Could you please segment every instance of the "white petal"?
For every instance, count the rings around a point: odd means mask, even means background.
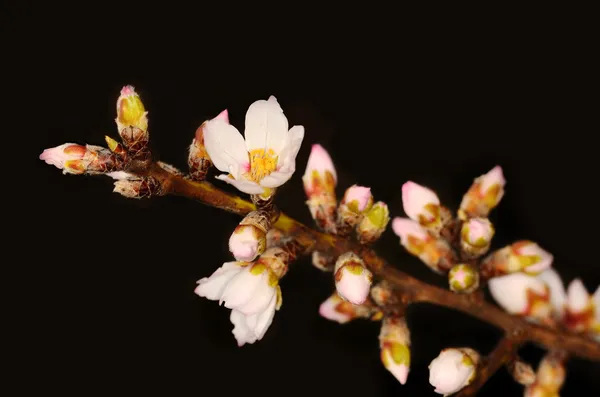
[[[585,310],[589,303],[590,297],[588,293],[586,288],[583,283],[580,279],[574,279],[569,285],[567,291],[567,304],[570,311],[577,313]]]
[[[247,315],[262,313],[269,304],[272,299],[276,294],[275,288],[272,287],[267,284],[268,280],[268,275],[266,271],[265,273],[259,277],[263,277],[263,282],[259,284],[259,285],[253,293],[252,297],[247,303],[242,306],[237,307],[239,311]]]
[[[230,172],[236,177],[239,175],[239,171],[249,165],[249,159],[244,140],[238,130],[233,126],[220,119],[213,119],[205,123],[204,130],[204,142],[207,152],[216,168],[223,172]],[[234,167],[234,172],[231,171],[231,167]]]
[[[264,192],[264,188],[260,186],[254,182],[243,179],[231,179],[227,174],[222,174],[215,177],[218,179],[224,181],[232,185],[242,192],[249,194],[261,194]]]
[[[419,214],[428,215],[428,211],[424,208],[428,204],[432,204],[439,205],[440,203],[438,196],[430,189],[408,180],[402,187],[402,199],[404,211],[408,217],[416,221],[419,221]]]
[[[246,141],[246,146],[248,151],[255,149],[273,149],[277,154],[284,148],[288,135],[288,121],[275,97],[271,96],[268,100],[259,100],[250,105],[245,117],[245,130],[244,134]]]
[[[124,171],[116,171],[114,172],[106,173],[105,175],[110,177],[116,180],[126,180],[138,178],[135,175],[128,173]]]
[[[251,329],[247,326],[246,316],[236,310],[232,310],[230,316],[230,320],[234,326],[232,332],[238,344],[238,346],[242,346],[247,343],[251,344],[256,341],[256,337]]]
[[[228,262],[223,264],[223,266],[219,268],[208,278],[203,278],[198,281],[198,285],[195,290],[196,294],[202,297],[205,297],[210,300],[219,300],[227,284],[233,277],[239,273],[242,269],[236,262]]]
[[[282,172],[291,172],[295,171],[295,161],[303,140],[305,131],[303,126],[293,126],[288,133],[288,140],[285,146],[279,154],[278,163],[278,170]]]
[[[221,302],[224,302],[224,306],[230,309],[237,309],[247,303],[253,296],[253,295],[261,283],[264,283],[264,279],[263,275],[254,275],[250,273],[249,268],[252,266],[247,266],[232,279],[227,285],[222,295]]]
[[[475,368],[462,364],[464,354],[456,349],[446,349],[441,352],[439,356],[432,361],[429,366],[430,375],[429,380],[430,384],[436,388],[434,392],[446,395],[454,393],[463,388],[466,384],[474,369]]]
[[[521,273],[513,273],[508,275],[490,279],[488,283],[489,289],[491,294],[494,299],[503,309],[512,314],[522,314],[528,307],[528,303],[527,289],[530,289],[539,294],[543,294],[545,290],[545,283],[537,278]]]
[[[564,288],[563,283],[558,273],[554,269],[550,268],[538,275],[537,278],[541,280],[546,283],[550,290],[550,300],[554,311],[558,318],[562,318],[564,311],[564,306],[566,302],[566,292]]]
[[[541,248],[538,244],[532,242],[526,245],[521,248],[519,253],[520,255],[535,256],[540,256],[540,261],[524,269],[525,273],[536,274],[545,270],[551,267],[553,260],[553,255]]]
[[[269,304],[265,310],[257,317],[257,321],[253,331],[255,335],[259,340],[263,338],[264,335],[272,323],[275,313],[275,309],[277,298],[276,294],[271,300]]]
[[[280,186],[287,182],[291,177],[293,175],[293,171],[289,172],[282,172],[276,171],[265,177],[260,181],[260,185],[269,188],[275,188]]]

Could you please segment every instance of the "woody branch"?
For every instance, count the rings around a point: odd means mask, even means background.
[[[430,382],[439,394],[473,395],[504,364],[516,381],[526,386],[525,396],[558,392],[564,380],[564,365],[567,355],[600,361],[600,289],[591,297],[581,280],[573,280],[566,292],[558,275],[552,268],[553,256],[531,241],[519,241],[487,255],[495,230],[487,216],[504,195],[504,177],[499,166],[476,179],[463,198],[456,218],[432,190],[410,181],[402,185],[402,201],[407,218],[394,217],[391,228],[400,238],[401,245],[435,272],[448,278],[449,290],[426,284],[390,265],[369,247],[384,233],[390,219],[387,204],[375,201],[369,188],[355,185],[348,188],[338,204],[335,191],[337,176],[331,157],[320,145],[314,145],[303,178],[308,207],[319,230],[308,227],[280,212],[275,203],[277,188],[288,181],[295,172],[295,159],[304,136],[303,126],[294,126],[288,130],[288,123],[275,97],[253,103],[246,114],[245,140],[229,122],[227,110],[198,127],[189,150],[187,174],[165,163],[153,160],[150,152],[147,113],[138,95],[131,86],[125,86],[117,102],[117,125],[121,142],[106,136],[107,148],[69,143],[44,151],[40,158],[70,174],[103,174],[116,179],[114,191],[126,197],[139,198],[170,194],[182,196],[244,216],[229,238],[229,248],[236,261],[225,263],[210,276],[200,279],[195,292],[201,297],[222,302],[231,310],[232,333],[240,346],[261,340],[283,302],[279,281],[286,273],[291,262],[300,254],[311,254],[314,267],[334,273],[336,291],[319,308],[320,315],[342,324],[360,318],[382,322],[379,338],[382,363],[404,385],[410,369],[410,331],[404,315],[407,306],[421,302],[435,304],[468,314],[503,330],[504,336],[493,351],[484,357],[469,347],[446,348],[430,363]],[[516,355],[526,341],[541,345],[549,351],[538,367],[537,374]],[[251,202],[223,191],[204,180],[212,166],[226,173],[216,177],[250,196]],[[483,287],[487,288],[501,308],[484,301]]]

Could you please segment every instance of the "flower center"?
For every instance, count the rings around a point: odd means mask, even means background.
[[[250,168],[248,176],[249,179],[257,183],[264,178],[276,170],[277,166],[278,158],[273,149],[255,149],[250,151],[249,155],[250,159]]]

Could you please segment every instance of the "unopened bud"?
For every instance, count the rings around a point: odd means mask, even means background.
[[[504,194],[504,187],[506,183],[501,166],[496,166],[486,174],[482,175],[474,180],[472,185],[463,198],[458,213],[460,220],[466,220],[472,217],[487,217],[490,211],[498,205]]]
[[[126,151],[123,145],[114,139],[108,136],[105,136],[105,140],[107,144],[109,150],[117,155],[121,156],[125,156],[126,155]]]
[[[476,290],[479,285],[479,274],[476,268],[467,264],[459,264],[452,267],[448,276],[450,289],[454,292],[461,293],[470,293]]]
[[[189,148],[188,163],[191,180],[201,181],[205,179],[209,168],[212,166],[212,162],[206,150],[204,143],[204,128],[207,122],[203,122],[198,128],[195,133],[195,136],[192,143]],[[228,111],[224,110],[213,119],[221,120],[229,124]]]
[[[98,174],[111,172],[118,169],[118,165],[115,156],[108,150],[99,146],[91,145],[80,145],[71,143],[67,143],[53,148],[45,149],[39,158],[49,164],[63,170],[63,174]]]
[[[535,383],[541,386],[549,393],[557,393],[563,386],[566,376],[566,370],[562,358],[552,352],[550,352],[541,360],[538,366],[537,374]]]
[[[370,188],[356,185],[354,185],[347,189],[341,202],[338,208],[337,217],[338,228],[337,226],[338,235],[347,236],[356,225],[360,222],[363,213],[371,208],[373,203],[373,199]]]
[[[305,172],[302,178],[305,192],[308,198],[307,203],[312,216],[318,226],[327,232],[332,233],[336,233],[335,217],[335,213],[337,205],[337,201],[335,193],[335,187],[337,183],[337,174],[331,158],[325,149],[320,145],[314,144],[310,153]]]
[[[567,289],[564,323],[568,329],[574,332],[593,332],[595,327],[597,311],[594,299],[588,292],[583,282],[579,279],[573,279],[570,283]]]
[[[375,321],[381,319],[382,313],[373,303],[367,300],[361,305],[355,305],[341,298],[337,292],[335,292],[325,301],[320,305],[319,314],[323,317],[329,320],[344,324],[350,321],[361,318],[366,319],[370,319]]]
[[[460,236],[461,236],[460,243],[461,249],[467,258],[476,258],[482,256],[489,250],[491,242],[495,232],[494,228],[490,221],[486,218],[472,218],[463,223]]]
[[[390,219],[387,205],[381,201],[376,203],[367,211],[365,213],[357,227],[357,238],[361,244],[370,244],[376,241],[382,234],[385,230]]]
[[[143,177],[138,179],[123,179],[115,181],[113,192],[118,193],[126,197],[139,199],[142,198],[148,198],[152,196],[157,196],[164,195],[160,182],[156,179],[152,177]]]
[[[417,257],[431,269],[438,274],[444,274],[450,270],[456,260],[456,256],[452,248],[445,240],[437,238],[432,235],[423,227],[417,222],[407,218],[395,217],[392,223],[392,229],[400,238],[401,245],[406,248],[408,252]]]
[[[550,297],[550,301],[552,308],[553,315],[556,320],[562,320],[565,314],[565,309],[567,297],[563,283],[558,273],[553,268],[549,268],[535,277],[544,282],[549,289]]]
[[[379,337],[381,354],[381,359],[386,369],[403,385],[406,383],[408,374],[410,370],[410,333],[406,321],[404,317],[394,317],[387,317],[383,320]]]
[[[313,251],[312,256],[312,262],[313,266],[322,271],[326,272],[333,271],[335,264],[335,258],[330,255],[317,251]]]
[[[119,132],[128,127],[134,127],[145,132],[148,126],[147,113],[139,96],[135,91],[134,86],[129,85],[122,88],[120,95],[117,101],[117,116],[116,121]]]
[[[479,355],[475,350],[468,348],[449,348],[441,351],[440,355],[431,362],[429,366],[430,375],[429,380],[430,384],[435,387],[435,392],[444,395],[449,395],[457,392],[470,384],[476,377],[478,363],[480,359]]]
[[[545,321],[551,317],[552,309],[550,302],[549,288],[543,281],[533,276],[522,273],[515,273],[507,275],[491,278],[488,283],[490,293],[496,302],[505,310],[510,314],[523,316],[537,320]]]
[[[508,369],[515,381],[525,386],[528,386],[532,384],[536,381],[536,374],[532,367],[527,363],[518,358],[510,361],[507,365]]]
[[[266,247],[266,236],[267,232],[270,227],[270,223],[269,214],[263,211],[252,211],[241,221],[232,234],[229,240],[229,249],[237,261],[246,262],[252,262],[256,257],[264,252]]]
[[[482,274],[487,278],[518,272],[522,272],[533,275],[536,275],[551,267],[553,260],[553,255],[543,249],[534,242],[523,240],[514,243],[508,246],[494,252],[484,259],[481,266]]]
[[[443,228],[440,207],[440,201],[437,195],[432,190],[411,181],[409,181],[402,185],[402,200],[404,211],[409,218],[416,221],[424,227],[437,233]]]
[[[336,290],[342,298],[356,305],[360,305],[367,299],[373,278],[372,274],[364,265],[362,259],[352,252],[348,252],[337,258],[334,270],[334,275]]]

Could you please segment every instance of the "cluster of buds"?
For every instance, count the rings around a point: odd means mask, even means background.
[[[189,148],[188,160],[189,172],[189,176],[192,180],[201,181],[205,179],[208,171],[212,164],[204,143],[204,129],[207,122],[206,120],[196,129],[195,136]],[[228,110],[225,110],[215,117],[229,124]]]
[[[564,365],[564,361],[559,354],[549,353],[539,363],[536,377],[534,382],[529,385],[525,390],[524,397],[558,397],[565,380],[566,374],[566,370]]]
[[[335,264],[334,271],[335,286],[338,293],[342,298],[356,305],[364,303],[368,296],[373,279],[372,273],[366,268],[362,259],[352,252],[348,252],[339,256]]]
[[[71,143],[66,143],[53,148],[45,149],[42,153],[39,158],[47,163],[63,170],[63,174],[73,174],[77,175],[84,174],[104,174],[113,172],[119,170],[121,165],[118,157],[109,150],[100,146],[88,145],[82,145]]]
[[[373,321],[377,321],[383,319],[383,313],[381,309],[369,299],[366,299],[361,305],[355,305],[340,297],[339,293],[335,292],[321,304],[319,308],[319,314],[326,319],[337,322],[341,325],[356,319],[369,319]]]
[[[321,145],[315,144],[312,148],[303,177],[304,189],[308,199],[306,203],[314,220],[319,227],[328,233],[347,236],[356,230],[356,237],[361,244],[370,244],[378,240],[385,230],[390,219],[387,205],[380,201],[375,203],[370,188],[357,185],[353,185],[347,189],[338,207],[337,198],[335,190],[337,182],[337,174],[331,157]]]
[[[476,351],[470,348],[462,347],[464,348],[449,348],[442,350],[440,354],[429,364],[429,381],[431,385],[435,387],[435,392],[446,396],[457,392],[467,386],[475,379],[480,356]]]
[[[121,91],[120,95],[117,101],[117,116],[115,120],[119,134],[128,153],[131,158],[143,160],[149,158],[150,154],[148,146],[149,140],[147,111],[146,111],[141,99],[132,86],[125,86]]]
[[[286,274],[290,257],[283,248],[269,248],[255,262],[226,262],[209,277],[200,279],[194,293],[200,296],[223,303],[225,307],[232,310],[230,319],[234,326],[233,333],[239,347],[247,343],[251,344],[262,338],[272,322],[275,311],[281,307],[282,301],[281,289],[278,282]]]
[[[270,215],[268,212],[261,210],[251,212],[243,218],[232,234],[229,240],[229,249],[237,261],[250,262],[265,251],[267,243],[267,234],[271,226]]]
[[[439,274],[445,274],[450,270],[457,259],[454,251],[450,245],[445,239],[439,238],[426,229],[417,222],[411,219],[397,217],[392,220],[392,228],[395,234],[399,235],[401,244],[406,248],[408,252],[417,257],[432,270]]]
[[[410,333],[405,318],[397,316],[388,316],[383,319],[379,337],[382,363],[385,367],[401,384],[405,384],[410,370]]]

